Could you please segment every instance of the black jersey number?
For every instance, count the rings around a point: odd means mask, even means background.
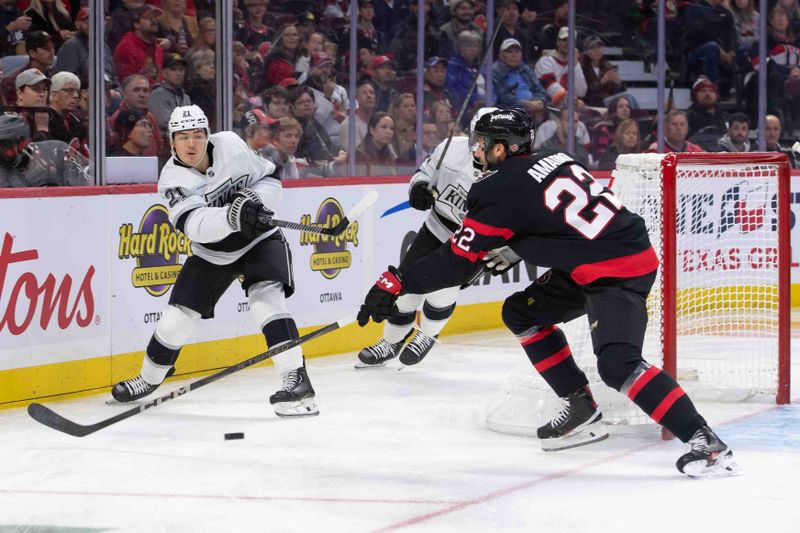
[[[565,203],[564,216],[566,224],[573,228],[589,240],[595,239],[608,224],[612,221],[617,211],[623,207],[622,202],[593,178],[589,172],[577,165],[569,165],[569,169],[573,176],[559,176],[544,190],[545,204],[552,212]],[[582,211],[588,207],[590,196],[603,198],[609,203],[611,207],[599,202],[589,211],[595,216],[590,220],[581,215]],[[563,192],[572,197],[565,202],[562,198]]]

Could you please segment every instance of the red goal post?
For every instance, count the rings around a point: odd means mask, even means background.
[[[775,351],[775,401],[779,404],[790,403],[790,301],[791,245],[790,168],[786,154],[773,153],[680,153],[621,156],[614,174],[623,202],[636,212],[637,201],[625,196],[627,174],[620,170],[641,163],[643,169],[660,157],[661,191],[660,225],[662,270],[661,289],[662,352],[664,369],[679,377],[678,362],[681,356],[677,340],[690,328],[685,325],[687,315],[701,308],[715,329],[725,329],[719,313],[722,306],[737,317],[732,317],[733,325],[723,335],[743,334],[734,330],[738,322],[745,329],[744,336],[775,338],[774,349],[772,342],[765,344],[763,350]],[[758,290],[742,289],[742,279],[733,279],[734,287],[705,298],[703,303],[686,302],[697,297],[681,293],[700,289],[678,286],[681,276],[693,275],[690,258],[694,241],[708,243],[713,237],[694,239],[688,226],[697,222],[687,222],[687,209],[702,209],[708,207],[686,205],[708,199],[717,211],[715,237],[719,242],[723,230],[728,229],[735,241],[769,256],[764,270],[752,269],[745,283],[762,284]],[[724,248],[716,248],[716,259],[721,267],[714,275],[713,282],[724,286],[733,275],[726,269],[748,261],[729,251],[732,265],[726,265]],[[732,369],[718,370],[722,378],[740,372],[754,376],[759,369]],[[695,187],[700,182],[712,183],[719,180],[720,186]],[[742,309],[730,311],[737,306],[749,306],[747,316],[742,315]],[[657,231],[650,227],[651,240],[658,241]],[[756,309],[765,316],[751,316]],[[714,298],[728,300],[721,303]]]

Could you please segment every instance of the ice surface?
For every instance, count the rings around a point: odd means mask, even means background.
[[[319,417],[294,420],[277,419],[266,400],[280,382],[273,367],[244,371],[82,439],[61,434],[32,421],[23,409],[0,411],[0,532],[154,531],[353,532],[385,531],[434,532],[510,531],[639,533],[696,531],[789,533],[800,531],[800,406],[778,408],[768,404],[700,404],[701,411],[733,449],[745,473],[735,478],[692,480],[679,474],[673,464],[684,448],[681,443],[660,441],[657,432],[612,437],[607,441],[563,452],[542,453],[536,439],[498,434],[484,428],[483,416],[488,402],[524,354],[508,333],[499,331],[444,338],[423,363],[399,372],[392,368],[354,370],[355,354],[308,360],[308,365],[321,413]],[[60,413],[84,424],[110,416],[127,407],[104,405],[100,396],[50,405]],[[223,434],[244,431],[245,440],[224,441]],[[181,384],[178,380],[161,387],[159,395]],[[799,398],[798,379],[794,379],[794,398]]]

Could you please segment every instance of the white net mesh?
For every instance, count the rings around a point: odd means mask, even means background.
[[[676,165],[676,212],[667,214],[677,220],[676,286],[677,378],[695,400],[740,401],[762,394],[775,395],[778,381],[778,258],[777,207],[778,167],[774,164],[726,164],[716,161],[708,164]],[[487,423],[490,428],[509,433],[532,434],[560,408],[560,401],[541,378],[536,374],[521,351],[521,361],[504,387],[489,404]],[[662,233],[662,154],[638,154],[619,157],[612,187],[628,209],[644,217],[653,245],[663,266]],[[598,376],[585,316],[563,326],[575,359],[587,375],[606,422],[620,426],[646,424],[650,420],[628,399],[604,385]],[[663,367],[662,268],[648,300],[649,323],[642,356],[651,363]]]

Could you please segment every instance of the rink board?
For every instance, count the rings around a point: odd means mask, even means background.
[[[99,194],[91,196],[57,196],[2,199],[3,222],[0,246],[0,407],[20,405],[30,400],[96,392],[138,372],[143,351],[168,300],[171,288],[189,249],[189,240],[171,226],[160,198],[153,191],[130,194]],[[372,178],[351,185],[287,187],[276,217],[310,223],[335,224],[369,189],[380,193],[376,206],[356,223],[343,237],[335,239],[288,230],[284,232],[292,248],[296,292],[287,302],[303,334],[356,311],[376,276],[389,264],[398,264],[402,247],[408,247],[426,214],[407,208],[407,178],[393,178],[394,183],[378,183]],[[246,296],[235,281],[217,305],[214,320],[203,321],[182,353],[177,367],[179,376],[226,367],[265,350],[265,342],[250,314]],[[505,279],[488,277],[464,293],[447,333],[500,327],[500,301],[510,293],[527,285],[534,274],[520,267]],[[306,345],[305,352],[310,357],[356,350],[378,339],[382,327],[372,325],[363,329],[353,325]]]

